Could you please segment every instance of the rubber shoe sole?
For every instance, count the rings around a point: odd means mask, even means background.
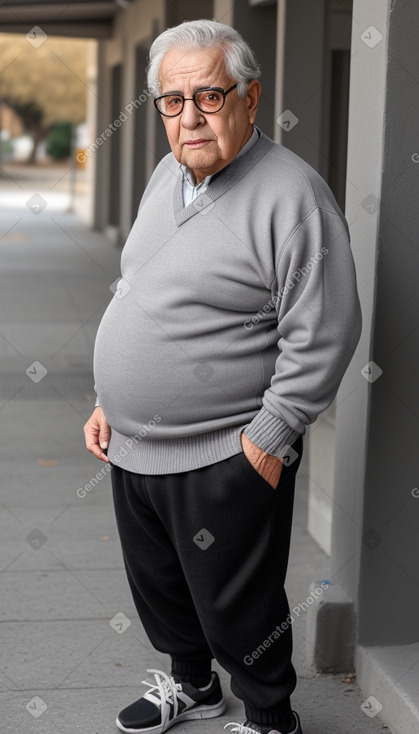
[[[156,726],[143,728],[125,728],[117,717],[116,724],[119,729],[127,734],[145,734],[149,733],[154,734],[160,734],[179,722],[184,721],[214,718],[223,714],[226,706],[223,699],[219,703],[211,706],[203,705],[183,712],[174,718],[163,728],[162,723]]]

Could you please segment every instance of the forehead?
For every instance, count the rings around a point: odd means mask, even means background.
[[[208,86],[216,83],[220,85],[229,78],[226,72],[223,50],[219,47],[215,47],[193,50],[179,46],[167,52],[163,58],[160,68],[159,76],[162,87],[181,90],[185,86]]]

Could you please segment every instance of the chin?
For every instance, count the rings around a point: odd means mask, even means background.
[[[189,149],[184,157],[188,162],[188,166],[193,162],[194,166],[211,167],[217,164],[220,159],[216,156],[212,155],[208,155],[207,151],[199,150],[194,151]]]

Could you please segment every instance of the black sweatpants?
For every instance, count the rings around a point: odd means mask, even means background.
[[[247,717],[259,723],[279,723],[290,715],[290,696],[296,685],[296,674],[291,662],[292,644],[291,626],[286,622],[289,611],[284,585],[288,559],[296,473],[301,459],[303,442],[300,436],[293,447],[299,456],[288,466],[284,463],[278,486],[274,489],[255,470],[243,452],[211,465],[191,471],[156,476],[133,473],[114,465],[111,472],[115,509],[125,565],[135,605],[145,630],[154,648],[171,656],[173,661],[210,661],[214,657],[231,676],[231,691],[244,701]]]

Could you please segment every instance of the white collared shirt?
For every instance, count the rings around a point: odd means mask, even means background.
[[[183,175],[183,200],[185,208],[191,203],[201,194],[205,192],[209,184],[213,174],[206,176],[203,181],[196,185],[195,185],[192,172],[187,166],[180,164]],[[244,146],[240,150],[236,157],[236,158],[245,153],[256,143],[259,137],[258,130],[255,125],[251,136]]]

